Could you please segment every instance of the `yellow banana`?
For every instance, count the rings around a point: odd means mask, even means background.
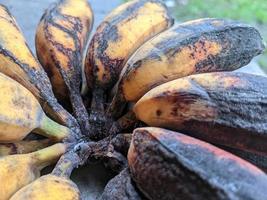
[[[78,188],[76,184],[69,179],[69,177],[74,167],[76,167],[77,161],[79,158],[72,154],[71,156],[69,153],[63,156],[59,161],[53,172],[50,174],[43,176],[30,184],[24,187],[14,194],[9,200],[80,200],[80,193]]]
[[[139,100],[134,107],[134,111],[138,119],[151,126],[166,128],[182,131],[205,141],[230,147],[257,153],[267,155],[267,127],[266,123],[267,113],[267,78],[265,77],[245,73],[231,72],[212,73],[193,75],[168,82],[152,89]]]
[[[42,149],[48,146],[52,143],[49,139],[44,139],[40,140],[24,141],[21,141],[13,143],[0,143],[0,157],[3,156],[11,155],[16,154],[23,154],[30,153],[37,150]]]
[[[123,105],[128,101],[135,102],[151,89],[161,84],[175,79],[193,74],[217,71],[231,71],[236,69],[249,63],[253,57],[261,53],[264,49],[263,41],[258,31],[254,28],[247,25],[238,23],[233,21],[229,21],[218,19],[207,19],[209,18],[191,21],[177,25],[166,31],[158,35],[144,44],[128,61],[122,71],[116,90],[115,96],[110,107],[110,113],[114,116],[118,116],[124,107]]]
[[[121,70],[128,59],[135,51],[139,47],[146,41],[169,27],[173,24],[173,20],[164,4],[157,0],[134,0],[123,4],[111,12],[103,21],[99,26],[90,43],[87,54],[85,68],[85,72],[89,88],[93,89],[92,110],[96,110],[99,111],[104,110],[104,104],[106,101],[105,93],[107,89],[111,89],[118,79]]]
[[[0,74],[0,138],[0,142],[12,142],[21,140],[33,130],[35,129],[39,133],[57,140],[61,140],[71,135],[71,131],[70,129],[55,122],[46,116],[37,100],[30,91],[29,91],[17,82],[8,77],[1,73]]]
[[[70,127],[76,127],[76,122],[74,118],[65,110],[61,106],[54,97],[49,79],[43,69],[35,58],[27,45],[25,40],[15,20],[6,7],[0,5],[0,71],[1,72],[22,84],[25,87],[33,93],[38,99],[46,112],[59,122],[69,126]]]
[[[59,143],[47,148],[32,153],[26,154],[16,155],[12,155],[0,158],[0,181],[1,185],[0,190],[0,200],[9,200],[10,197],[21,188],[32,182],[40,176],[40,171],[45,167],[55,162],[66,150],[66,145]]]
[[[61,102],[65,102],[70,98],[75,116],[82,129],[88,131],[89,125],[89,118],[81,97],[80,90],[82,79],[82,67],[83,55],[92,25],[93,21],[93,13],[87,0],[62,0],[49,8],[42,17],[39,23],[36,34],[36,45],[37,55],[41,63],[48,75],[51,81],[55,95]]]

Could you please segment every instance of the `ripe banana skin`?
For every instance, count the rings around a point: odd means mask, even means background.
[[[209,18],[191,21],[177,25],[166,31],[158,35],[144,44],[128,61],[123,69],[117,86],[117,90],[110,109],[112,114],[116,116],[125,101],[135,102],[151,89],[163,83],[179,78],[194,74],[217,71],[231,71],[236,69],[249,63],[253,57],[261,53],[264,49],[263,41],[258,31],[254,28],[247,25],[238,23],[233,21],[229,21],[218,19],[210,19]]]
[[[48,75],[51,81],[55,95],[62,102],[69,101],[69,97],[77,120],[83,130],[88,128],[88,124],[89,118],[81,97],[80,90],[82,82],[82,70],[83,54],[91,29],[93,22],[93,13],[87,0],[62,0],[47,9],[41,19],[37,29],[36,38],[36,45],[37,55],[41,63]]]
[[[267,175],[262,171],[253,165],[229,153],[207,143],[179,133],[159,128],[148,127],[144,128],[135,129],[128,155],[129,168],[132,176],[137,186],[149,199],[158,200],[180,199],[217,200],[227,199],[231,200],[238,199],[249,199],[254,200],[263,199],[267,199]]]
[[[23,141],[21,141],[13,143],[0,143],[0,157],[9,155],[18,154],[24,154],[33,152],[46,147],[52,144],[51,140],[47,139],[43,139],[41,140]]]
[[[12,195],[20,189],[28,184],[32,182],[40,176],[40,170],[49,165],[54,163],[66,150],[66,145],[60,143],[32,153],[26,154],[16,155],[12,155],[0,158],[0,180],[1,184],[0,191],[0,200],[9,200]]]
[[[90,43],[86,59],[85,72],[89,88],[101,88],[105,90],[112,88],[118,79],[121,70],[128,59],[135,51],[139,47],[146,41],[161,32],[168,28],[173,24],[173,20],[164,4],[157,0],[134,0],[123,4],[111,12],[103,21],[97,29]]]
[[[34,57],[32,53],[27,45],[25,40],[15,20],[6,7],[0,4],[0,68],[0,72],[8,76],[17,81],[33,93],[36,98],[38,98],[44,109],[48,114],[61,123],[68,125],[70,127],[75,126],[75,119],[59,105],[53,94],[50,82],[48,77],[43,69]]]
[[[34,129],[39,133],[57,140],[61,140],[71,135],[71,131],[70,129],[55,122],[48,118],[43,111],[39,103],[32,93],[25,88],[17,82],[1,73],[0,74],[0,135],[0,142],[13,142],[22,140],[26,136]]]
[[[10,199],[11,200],[55,200],[59,199],[64,200],[80,200],[80,193],[76,184],[69,179],[64,178],[49,174],[41,177],[32,183],[24,187],[14,194]]]
[[[262,76],[236,72],[214,72],[212,73],[194,75],[168,82],[157,87],[151,90],[142,97],[136,104],[134,108],[137,118],[149,125],[181,131],[200,139],[213,143],[260,154],[267,155],[267,126],[266,122],[267,106],[267,78]]]

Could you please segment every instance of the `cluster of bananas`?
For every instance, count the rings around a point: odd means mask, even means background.
[[[252,58],[263,52],[264,46],[259,32],[253,27],[236,22],[219,19],[201,19],[175,25],[173,19],[164,4],[157,0],[133,0],[123,4],[111,12],[98,27],[90,42],[89,37],[93,22],[93,13],[87,0],[61,0],[48,8],[41,19],[36,32],[36,49],[39,63],[28,47],[22,34],[15,20],[5,6],[0,6],[0,182],[0,200],[51,200],[72,200],[81,198],[78,188],[69,178],[73,169],[85,163],[89,158],[100,159],[119,174],[108,183],[102,195],[101,199],[228,199],[267,199],[267,175],[259,168],[267,169],[267,78],[250,74],[231,72],[249,63]],[[50,174],[40,177],[40,172],[43,168],[57,162],[56,166]],[[226,151],[231,152],[253,163],[248,162]],[[133,132],[133,134],[120,134],[124,132]],[[36,132],[40,137],[32,136]]]

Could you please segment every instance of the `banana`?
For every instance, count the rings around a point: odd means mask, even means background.
[[[1,185],[0,190],[0,200],[8,200],[16,192],[23,187],[32,182],[40,176],[40,170],[49,165],[54,163],[66,150],[66,145],[58,143],[52,146],[32,153],[26,154],[16,155],[12,155],[0,158],[0,181]]]
[[[30,184],[24,187],[15,193],[9,200],[79,200],[81,199],[79,190],[76,184],[69,179],[69,177],[74,167],[76,167],[73,155],[68,157],[73,157],[69,159],[65,154],[59,161],[56,167],[52,173],[41,177]],[[80,160],[76,156],[77,159]]]
[[[118,79],[121,70],[128,59],[136,50],[139,47],[146,41],[159,33],[170,27],[174,21],[164,4],[157,0],[134,0],[123,4],[111,12],[98,27],[90,43],[87,53],[85,64],[85,72],[89,88],[93,89],[92,110],[102,111],[104,110],[105,96],[105,92],[109,89],[111,89]]]
[[[234,21],[229,21],[218,19],[198,19],[177,25],[153,38],[140,47],[134,55],[129,59],[121,73],[118,83],[115,89],[115,95],[109,109],[109,113],[114,116],[119,116],[127,101],[135,102],[151,89],[165,82],[193,74],[217,71],[231,71],[248,64],[253,57],[261,53],[264,49],[263,41],[258,31],[254,28],[247,25],[238,23]]]
[[[219,148],[223,149],[245,160],[246,160],[251,163],[258,167],[266,173],[267,173],[267,155],[262,155],[249,152],[232,148],[223,146],[219,146]]]
[[[265,77],[245,73],[231,72],[212,73],[193,75],[166,83],[154,88],[147,93],[138,101],[134,107],[134,111],[138,119],[151,126],[155,126],[165,128],[182,131],[195,137],[212,143],[257,153],[267,155],[267,126],[266,122],[267,114],[267,78]]]
[[[3,156],[11,155],[16,154],[24,154],[33,152],[44,148],[48,146],[52,143],[49,139],[43,139],[41,140],[23,141],[21,141],[13,143],[0,143],[0,157]]]
[[[80,89],[82,81],[82,70],[83,54],[93,23],[93,13],[87,0],[61,0],[46,10],[39,23],[36,34],[36,49],[38,58],[48,75],[51,81],[55,95],[62,102],[66,102],[70,95],[70,99],[75,116],[83,131],[88,131],[89,127],[89,118],[80,93]]]
[[[43,109],[52,117],[59,122],[64,124],[70,127],[77,127],[77,123],[73,117],[59,104],[54,96],[49,79],[43,68],[42,68],[38,62],[34,57],[27,44],[15,20],[6,7],[2,5],[0,5],[0,71],[6,75],[17,81],[29,90],[36,96],[42,105]],[[75,129],[76,133],[79,131]]]
[[[128,158],[130,173],[138,188],[150,199],[156,200],[185,199],[197,199],[201,200],[212,199],[220,200],[248,199],[254,200],[267,199],[267,175],[262,171],[253,165],[231,154],[205,142],[196,139],[177,132],[173,132],[165,129],[151,127],[134,129],[133,137],[128,154]]]
[[[13,142],[21,140],[33,130],[35,130],[39,133],[46,136],[56,140],[61,140],[67,137],[72,137],[70,129],[55,122],[46,116],[37,100],[30,91],[29,91],[17,82],[1,73],[0,74],[0,138],[0,142]]]

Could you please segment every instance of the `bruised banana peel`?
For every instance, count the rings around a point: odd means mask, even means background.
[[[131,175],[137,186],[149,199],[158,200],[181,199],[196,199],[200,200],[213,199],[219,200],[230,199],[248,199],[255,200],[267,198],[267,175],[258,168],[242,159],[205,142],[199,140],[179,133],[160,128],[149,127],[143,128],[135,129],[128,154],[128,159]]]
[[[36,34],[36,44],[37,56],[48,75],[51,81],[55,95],[61,102],[68,101],[70,99],[75,116],[83,132],[88,132],[89,126],[89,118],[80,93],[80,89],[82,82],[82,67],[83,55],[86,44],[89,37],[93,22],[93,13],[87,0],[61,0],[46,10],[39,23]]]
[[[253,57],[263,52],[264,48],[262,39],[258,31],[253,27],[233,21],[229,21],[220,19],[208,19],[200,19],[179,24],[151,39],[138,49],[135,53],[127,62],[121,73],[118,83],[115,89],[115,95],[109,108],[109,114],[115,117],[120,116],[126,102],[135,102],[151,89],[166,82],[179,78],[194,74],[218,71],[231,71],[239,68],[249,63]]]
[[[134,111],[138,119],[151,126],[153,126],[178,130],[200,139],[216,144],[227,146],[260,154],[267,155],[267,126],[266,122],[267,106],[267,77],[237,72],[214,72],[212,73],[193,75],[166,83],[154,88],[144,95],[135,105]]]

